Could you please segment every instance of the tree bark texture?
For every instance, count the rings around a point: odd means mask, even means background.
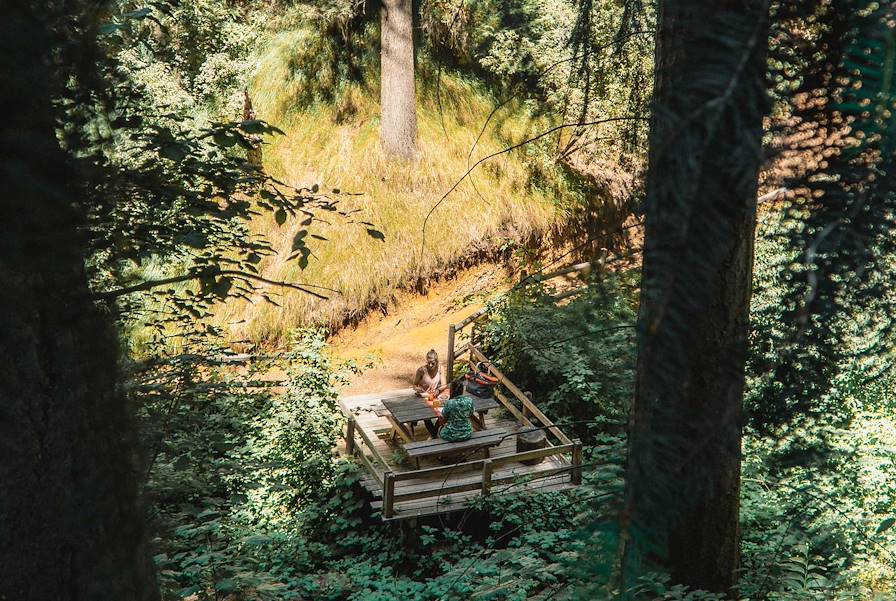
[[[382,147],[390,154],[408,159],[415,157],[417,150],[416,146],[417,126],[414,69],[413,15],[412,0],[382,0],[381,15],[381,127],[380,132]]]
[[[635,402],[629,426],[626,502],[624,515],[623,583],[631,586],[646,571],[660,569],[671,573],[673,582],[715,592],[731,593],[739,558],[739,512],[742,408],[752,272],[758,170],[761,158],[762,120],[767,111],[765,78],[768,29],[768,6],[760,1],[669,0],[659,1],[654,113],[651,125],[641,300],[638,322],[638,359]]]
[[[97,309],[89,299],[84,263],[86,250],[78,230],[80,201],[72,172],[56,138],[52,98],[58,69],[50,65],[56,48],[47,20],[48,7],[32,10],[41,3],[12,3],[0,25],[0,60],[6,84],[0,105],[6,118],[0,126],[0,177],[2,181],[0,262],[0,599],[9,601],[150,600],[159,598],[154,572],[143,529],[144,517],[138,502],[134,456],[136,449],[129,413],[116,385],[117,339],[107,315]]]

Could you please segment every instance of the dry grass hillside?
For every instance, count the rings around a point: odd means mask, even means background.
[[[421,226],[427,213],[476,160],[542,131],[547,126],[519,105],[505,107],[489,123],[471,158],[469,152],[496,102],[480,85],[455,74],[442,74],[438,99],[432,77],[418,77],[418,160],[408,163],[385,156],[379,147],[378,94],[374,72],[362,82],[336,85],[332,98],[308,101],[309,74],[298,66],[317,63],[304,56],[322,51],[313,34],[299,28],[281,32],[268,39],[251,92],[259,117],[275,124],[287,134],[270,139],[264,149],[266,169],[295,187],[319,184],[322,190],[340,189],[333,197],[358,220],[370,222],[386,236],[384,241],[370,236],[364,226],[337,220],[311,223],[309,233],[326,239],[310,239],[313,255],[304,271],[290,256],[292,239],[302,227],[300,217],[278,226],[272,216],[259,217],[253,226],[270,238],[279,252],[261,265],[263,275],[271,279],[308,282],[339,290],[324,301],[297,292],[284,293],[276,306],[264,302],[228,304],[217,318],[230,326],[233,339],[277,342],[290,327],[314,324],[332,327],[359,320],[370,308],[387,306],[401,289],[425,290],[428,280],[521,244],[539,244],[548,233],[561,233],[573,212],[570,207],[583,204],[584,192],[562,169],[547,163],[533,147],[505,153],[482,164],[444,200],[432,216],[424,233]]]

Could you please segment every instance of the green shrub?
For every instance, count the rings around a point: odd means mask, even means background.
[[[153,506],[153,523],[161,553],[156,558],[164,590],[172,599],[192,591],[201,594],[270,586],[273,595],[282,579],[280,570],[314,569],[326,556],[315,555],[316,544],[301,536],[304,512],[311,506],[318,522],[325,513],[331,529],[342,530],[357,524],[361,494],[357,476],[333,455],[339,420],[335,388],[344,366],[334,366],[329,359],[322,331],[306,330],[293,333],[291,348],[277,364],[287,367],[288,389],[283,394],[271,394],[258,389],[242,389],[232,382],[235,376],[233,367],[214,367],[213,346],[192,348],[198,352],[165,360],[159,359],[133,383],[133,394],[146,424],[144,448],[152,450],[152,460],[146,489]],[[263,372],[272,368],[271,363],[249,369]],[[327,503],[335,493],[339,505],[335,509]]]
[[[570,424],[570,429],[586,440],[592,440],[595,434],[607,428],[617,431],[625,418],[633,396],[634,354],[634,337],[636,282],[633,274],[610,274],[590,284],[587,290],[560,307],[551,298],[552,292],[543,286],[527,286],[494,302],[490,319],[482,329],[481,336],[488,356],[498,364],[521,389],[532,392],[535,403],[557,424]]]

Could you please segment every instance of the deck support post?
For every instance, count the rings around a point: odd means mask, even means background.
[[[382,509],[384,518],[391,518],[394,514],[394,492],[395,486],[394,475],[392,471],[387,471],[384,473],[383,500]]]
[[[493,469],[492,459],[488,458],[483,461],[482,482],[482,496],[488,496],[491,492]]]
[[[454,323],[448,326],[448,350],[446,358],[446,382],[450,383],[453,379],[453,371],[455,356],[454,357],[455,347],[455,336],[456,332]]]
[[[582,444],[578,438],[573,441],[572,457],[571,480],[572,484],[576,485],[580,485],[582,481]]]
[[[353,455],[356,447],[355,444],[355,431],[356,425],[355,418],[351,415],[347,417],[346,436],[345,435],[346,444],[346,452],[349,456]]]

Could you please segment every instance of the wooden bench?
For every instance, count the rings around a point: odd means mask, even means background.
[[[447,456],[476,451],[484,449],[486,457],[489,457],[490,447],[498,446],[508,433],[505,429],[494,428],[487,430],[475,431],[469,439],[455,442],[443,440],[439,438],[405,444],[404,449],[408,457],[414,460],[416,469],[419,469],[419,458],[438,456]]]

